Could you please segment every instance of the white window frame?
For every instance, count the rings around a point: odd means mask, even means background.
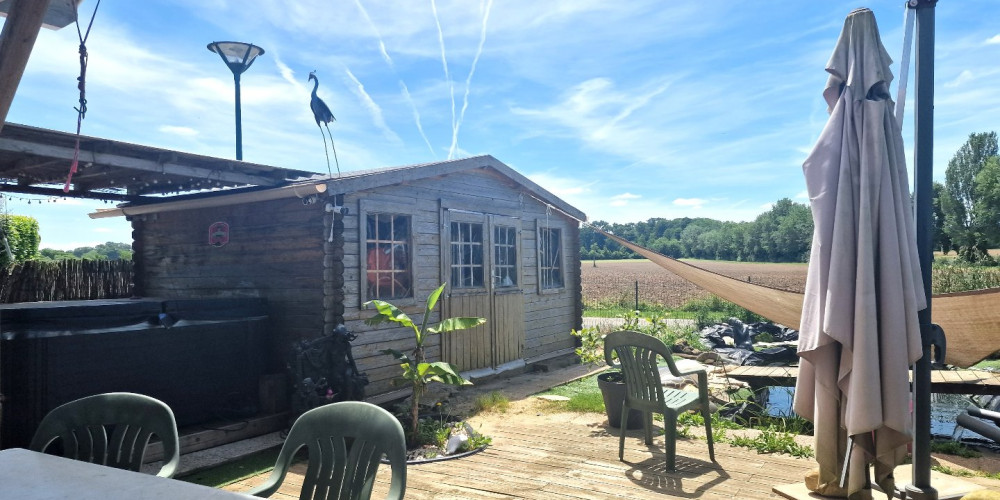
[[[551,293],[558,293],[565,289],[566,285],[566,260],[565,229],[552,225],[543,225],[540,220],[537,225],[536,238],[537,262],[536,266],[537,272],[537,281],[538,293],[542,294]],[[548,238],[543,237],[543,233],[547,234],[552,231],[557,232],[558,237],[557,241],[559,245],[558,252],[555,263],[558,263],[559,284],[555,285],[546,285],[544,277],[547,274],[543,268],[544,256],[547,248],[545,242]],[[550,266],[546,269],[552,269]]]
[[[407,306],[416,304],[417,286],[417,271],[415,267],[415,216],[412,212],[412,207],[396,203],[381,203],[368,200],[359,200],[358,228],[359,268],[359,307],[363,309],[363,304],[369,300],[385,300],[399,307]],[[367,219],[371,215],[399,216],[408,218],[409,228],[407,246],[407,267],[409,271],[410,286],[409,296],[397,298],[368,297],[368,260],[367,256],[369,239]]]

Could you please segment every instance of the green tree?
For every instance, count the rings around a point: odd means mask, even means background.
[[[40,251],[40,260],[49,261],[71,260],[78,259],[75,255],[68,251],[46,248],[41,250]]]
[[[969,134],[969,139],[959,149],[950,161],[946,170],[945,186],[948,193],[947,197],[942,198],[942,208],[945,215],[945,229],[952,241],[959,246],[959,256],[971,262],[977,262],[990,260],[986,250],[989,246],[986,234],[991,231],[987,226],[988,222],[981,220],[976,216],[984,211],[976,209],[976,182],[978,174],[982,171],[988,160],[998,154],[997,136],[995,132]]]
[[[125,243],[109,242],[99,244],[93,249],[99,254],[108,260],[131,260],[133,252],[131,245]]]
[[[0,265],[7,266],[15,262],[21,262],[37,257],[39,248],[40,240],[39,226],[37,220],[29,216],[13,215],[0,215],[0,232],[2,236],[0,240]]]
[[[952,249],[952,242],[945,229],[945,213],[942,207],[943,200],[949,195],[944,185],[938,182],[933,182],[933,189],[932,210],[933,226],[933,247],[945,255]]]
[[[995,248],[1000,246],[1000,157],[994,156],[986,160],[982,169],[976,176],[974,193],[977,198],[973,208],[974,217],[983,229],[983,233],[987,240],[990,247]]]

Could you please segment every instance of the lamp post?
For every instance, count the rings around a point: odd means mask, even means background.
[[[211,51],[217,53],[233,73],[235,84],[235,113],[236,135],[236,160],[242,160],[241,105],[240,100],[240,75],[247,70],[257,57],[264,54],[264,50],[260,47],[248,43],[223,41],[209,43],[207,47]]]

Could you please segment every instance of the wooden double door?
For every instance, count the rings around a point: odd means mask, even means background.
[[[446,317],[468,316],[486,318],[488,322],[476,328],[443,334],[441,341],[441,358],[464,371],[496,367],[522,358],[524,343],[524,297],[522,289],[521,252],[521,221],[513,217],[458,210],[442,210],[442,273],[448,283],[443,303]]]

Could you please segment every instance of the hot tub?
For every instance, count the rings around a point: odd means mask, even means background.
[[[179,426],[189,426],[222,419],[241,419],[256,414],[259,379],[267,363],[266,302],[262,299],[117,299],[103,300],[23,303],[0,305],[0,382],[5,399],[0,434],[2,448],[27,446],[41,418],[54,407],[77,398],[98,393],[120,391],[142,393],[164,401],[173,411]]]

